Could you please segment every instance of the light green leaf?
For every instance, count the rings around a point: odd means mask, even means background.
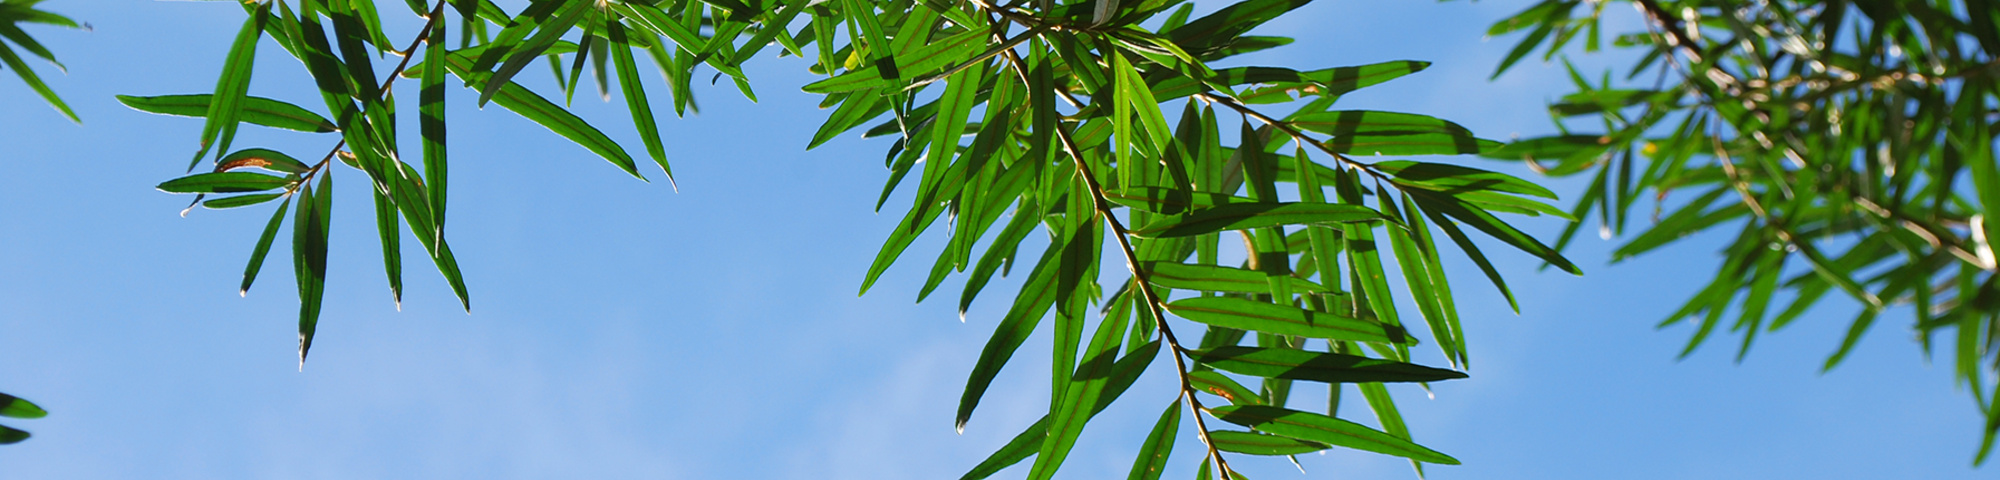
[[[1167,407],[1142,445],[1138,456],[1128,476],[1128,480],[1158,480],[1170,455],[1179,431],[1180,415],[1182,404],[1178,399]]]
[[[28,419],[44,418],[47,414],[46,410],[30,401],[0,392],[0,417],[6,417]]]

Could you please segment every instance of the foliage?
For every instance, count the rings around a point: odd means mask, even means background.
[[[29,401],[0,392],[0,417],[31,419],[44,417],[48,414],[43,408]],[[31,436],[28,432],[6,426],[0,424],[0,445],[17,443],[25,440]]]
[[[804,86],[833,111],[811,144],[851,131],[896,138],[884,161],[890,172],[877,209],[914,173],[914,202],[865,275],[864,292],[924,233],[944,222],[949,240],[932,265],[920,301],[954,272],[969,273],[958,302],[962,313],[996,274],[1009,275],[1027,238],[1039,229],[1048,240],[972,371],[958,410],[963,430],[991,381],[1046,316],[1054,333],[1049,414],[965,476],[973,480],[1035,456],[1029,477],[1046,479],[1056,471],[1091,417],[1117,399],[1164,350],[1180,380],[1133,469],[1133,478],[1157,478],[1187,407],[1205,452],[1203,474],[1237,478],[1224,454],[1293,455],[1337,446],[1409,458],[1416,465],[1458,461],[1414,442],[1383,383],[1461,379],[1470,360],[1435,235],[1440,232],[1512,300],[1505,284],[1466,232],[1465,226],[1573,272],[1578,270],[1552,249],[1505,223],[1495,213],[1568,216],[1541,201],[1555,195],[1525,180],[1462,166],[1406,160],[1413,156],[1490,153],[1501,146],[1448,121],[1417,114],[1333,109],[1340,96],[1425,69],[1417,60],[1301,71],[1277,66],[1211,67],[1217,61],[1290,43],[1286,38],[1248,35],[1256,27],[1305,4],[1307,0],[1246,0],[1197,17],[1182,0],[987,3],[872,0],[758,2],[739,0],[590,1],[539,0],[514,15],[482,0],[408,2],[422,25],[408,43],[391,44],[372,0],[275,0],[243,3],[245,18],[212,93],[119,98],[140,111],[205,118],[200,148],[190,165],[205,170],[159,184],[162,191],[197,195],[195,203],[214,209],[278,203],[254,248],[241,284],[247,292],[290,214],[292,263],[301,302],[299,356],[303,365],[319,322],[335,159],[364,175],[376,216],[388,284],[400,303],[404,226],[468,309],[468,292],[445,237],[448,166],[444,109],[446,77],[588,149],[629,174],[643,179],[634,156],[595,127],[514,79],[528,65],[546,58],[566,99],[589,69],[601,93],[610,93],[613,75],[651,160],[673,180],[637,59],[642,53],[664,77],[676,115],[693,108],[690,83],[709,68],[755,98],[740,66],[767,48],[805,59],[823,79]],[[326,104],[323,114],[285,100],[246,96],[258,44],[268,38],[307,70]],[[317,158],[231,144],[243,123],[338,137]],[[404,161],[393,85],[418,81],[419,163]],[[1347,383],[1360,391],[1380,429],[1335,417]],[[1290,410],[1299,381],[1328,385],[1324,409]],[[1436,345],[1453,370],[1409,363],[1419,338]],[[1415,315],[1397,309],[1390,270],[1401,277]],[[1098,271],[1105,255],[1124,260],[1124,276]],[[1225,237],[1240,237],[1243,253],[1223,248]],[[399,59],[391,69],[375,65],[384,53]],[[1201,338],[1176,336],[1203,327]]]
[[[20,28],[22,23],[55,25],[79,29],[78,24],[69,18],[34,8],[41,0],[0,0],[0,36],[34,55],[55,64],[59,69],[63,67],[49,51]],[[10,68],[46,102],[73,121],[80,121],[67,105],[57,96],[5,41],[0,41],[0,64]],[[0,416],[16,418],[40,418],[46,416],[46,411],[34,403],[0,392]],[[28,432],[0,425],[0,445],[18,443],[30,437]]]
[[[1551,176],[1591,176],[1592,184],[1570,212],[1581,219],[1595,210],[1604,235],[1622,234],[1643,194],[1657,199],[1649,220],[1614,253],[1617,259],[1652,252],[1680,238],[1707,231],[1732,235],[1716,277],[1660,325],[1700,319],[1685,356],[1732,315],[1731,332],[1743,332],[1739,361],[1760,332],[1781,330],[1834,290],[1861,303],[1861,311],[1824,367],[1833,369],[1885,310],[1907,304],[1915,334],[1927,352],[1942,333],[1959,381],[1969,388],[1985,417],[1978,462],[1988,457],[2000,428],[2000,298],[1991,238],[2000,238],[2000,171],[1996,168],[1994,132],[2000,109],[2000,4],[1987,0],[1941,1],[1802,1],[1746,2],[1637,0],[1629,2],[1647,21],[1648,31],[1616,33],[1611,44],[1643,54],[1615,83],[1609,71],[1595,83],[1571,68],[1577,90],[1549,107],[1558,124],[1577,117],[1601,119],[1603,127],[1520,141],[1487,156],[1518,160]],[[1580,37],[1587,52],[1601,48],[1606,1],[1545,0],[1493,26],[1489,33],[1529,32],[1500,66],[1501,72],[1543,45],[1550,60]],[[1562,235],[1558,249],[1576,235],[1579,222]],[[1772,314],[1784,291],[1791,302]]]
[[[81,28],[75,21],[63,16],[34,8],[44,0],[0,0],[0,37],[6,40],[0,42],[0,66],[10,69],[49,104],[73,121],[80,121],[67,105],[41,79],[23,60],[15,48],[20,48],[55,65],[60,69],[64,68],[51,52],[20,28],[22,24],[41,24],[77,28]],[[11,42],[18,47],[10,47],[7,42]]]

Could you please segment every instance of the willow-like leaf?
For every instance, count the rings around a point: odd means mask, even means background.
[[[1262,202],[1263,203],[1231,204],[1196,210],[1185,216],[1163,218],[1132,230],[1131,234],[1142,237],[1177,237],[1201,235],[1229,230],[1240,230],[1281,225],[1337,224],[1389,220],[1379,212],[1369,208],[1357,205]]]
[[[1308,441],[1403,457],[1430,463],[1456,465],[1461,463],[1454,458],[1398,437],[1355,423],[1315,413],[1268,406],[1252,405],[1248,406],[1223,406],[1209,409],[1219,419],[1265,432]]]
[[[1344,354],[1312,352],[1287,348],[1271,348],[1223,346],[1189,353],[1196,361],[1225,371],[1267,378],[1284,378],[1332,383],[1387,382],[1426,382],[1465,378],[1465,373],[1413,364]]]

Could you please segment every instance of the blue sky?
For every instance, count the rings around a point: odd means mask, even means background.
[[[338,170],[330,284],[312,360],[301,373],[294,362],[296,297],[281,253],[245,298],[234,297],[238,276],[270,206],[175,215],[187,200],[151,189],[182,170],[201,122],[134,112],[111,96],[208,92],[242,13],[218,3],[53,1],[43,7],[92,24],[92,31],[32,30],[69,66],[68,75],[40,69],[86,123],[68,124],[7,74],[0,86],[0,324],[0,390],[33,399],[53,412],[47,419],[7,422],[36,436],[0,450],[4,478],[955,478],[1044,412],[1047,334],[1032,338],[961,435],[952,431],[952,411],[971,365],[1019,279],[998,280],[961,324],[951,301],[912,304],[938,237],[925,238],[866,297],[854,295],[867,265],[910,199],[899,195],[882,214],[872,213],[886,143],[846,137],[810,152],[802,148],[826,113],[796,88],[810,77],[795,59],[759,59],[751,69],[762,103],[750,104],[727,85],[697,88],[702,114],[662,124],[681,190],[635,181],[571,143],[503,110],[475,111],[471,91],[451,92],[452,214],[448,230],[472,290],[472,314],[464,313],[434,271],[410,261],[402,312],[390,302],[359,172]],[[1712,274],[1719,238],[1696,237],[1645,258],[1604,266],[1611,243],[1581,239],[1570,255],[1589,276],[1537,273],[1531,258],[1489,247],[1522,301],[1516,317],[1463,259],[1447,254],[1474,355],[1470,379],[1436,384],[1434,399],[1411,387],[1395,390],[1417,440],[1465,461],[1465,466],[1430,468],[1430,478],[1975,478],[1976,411],[1945,368],[1924,363],[1903,318],[1881,323],[1836,372],[1818,375],[1854,307],[1833,301],[1785,332],[1764,337],[1740,366],[1727,340],[1675,361],[1689,331],[1651,327]],[[1348,96],[1349,107],[1408,110],[1453,119],[1492,139],[1550,132],[1542,105],[1568,85],[1560,70],[1532,62],[1490,84],[1485,79],[1513,39],[1481,39],[1485,25],[1529,2],[1320,1],[1262,30],[1300,40],[1256,61],[1309,68],[1415,58],[1437,62],[1430,71]],[[1175,392],[1164,360],[1086,431],[1061,478],[1122,477],[1155,416]],[[1301,456],[1306,476],[1281,458],[1233,461],[1252,478],[1412,478],[1405,462],[1361,452]],[[301,68],[266,41],[251,92],[316,105]],[[235,143],[315,155],[335,138],[246,127]],[[576,111],[638,150],[620,104],[578,99]],[[1169,478],[1189,478],[1197,459],[1186,431]],[[1553,236],[1560,224],[1523,220],[1537,235]],[[1527,176],[1500,162],[1449,159]],[[392,33],[414,30],[407,18],[391,16]]]

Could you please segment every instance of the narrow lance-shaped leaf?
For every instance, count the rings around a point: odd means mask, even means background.
[[[1313,352],[1286,348],[1268,348],[1223,346],[1190,353],[1197,361],[1225,371],[1267,378],[1284,378],[1332,383],[1385,382],[1426,382],[1465,378],[1465,373],[1388,360],[1341,354]]]
[[[246,172],[215,172],[191,175],[166,181],[155,187],[162,191],[172,193],[226,193],[263,191],[283,188],[293,181],[284,177],[265,174]]]
[[[1164,469],[1178,435],[1182,402],[1177,398],[1161,415],[1155,426],[1142,445],[1137,458],[1128,476],[1128,480],[1157,480]]]
[[[546,99],[512,82],[494,91],[493,102],[543,126],[560,135],[573,141],[597,154],[632,176],[644,180],[629,153],[596,128]],[[470,58],[449,54],[449,69],[461,78],[474,77]],[[473,83],[482,85],[493,80],[489,78]]]
[[[622,94],[626,99],[634,124],[652,158],[665,173],[671,186],[674,182],[671,168],[666,158],[656,122],[638,72],[624,28],[617,20],[606,21],[610,42],[609,49],[615,62]]]
[[[14,51],[4,43],[0,43],[0,62],[15,71],[17,75],[48,103],[74,122],[81,122],[75,114],[28,66]],[[26,436],[26,432],[21,432],[22,438]]]
[[[1167,305],[1169,312],[1187,319],[1216,326],[1284,335],[1354,341],[1392,343],[1412,343],[1415,339],[1403,332],[1401,328],[1289,306],[1231,297],[1195,297],[1175,301]]]
[[[1316,452],[1330,448],[1325,444],[1280,436],[1228,430],[1214,430],[1207,433],[1217,449],[1228,452],[1256,455],[1279,456]],[[1206,459],[1202,473],[1207,474]]]
[[[961,432],[992,381],[1018,348],[1038,325],[1055,300],[1056,277],[1062,245],[1051,245],[1044,253],[1017,296],[1015,302],[983,349],[971,373],[960,401],[954,427]]]
[[[986,459],[963,475],[960,480],[982,480],[1037,453],[1047,433],[1048,416],[1046,414]],[[1113,367],[1113,378],[1104,386],[1104,394],[1100,396],[1096,406],[1092,410],[1092,415],[1102,412],[1115,399],[1128,389],[1157,355],[1162,343],[1157,339],[1135,349]]]
[[[1332,224],[1389,220],[1380,213],[1367,207],[1355,205],[1266,202],[1268,203],[1231,204],[1198,210],[1184,216],[1163,218],[1131,231],[1133,235],[1144,237],[1171,237],[1192,236],[1228,230],[1239,230],[1280,225]]]
[[[1098,402],[1114,372],[1116,355],[1122,343],[1127,322],[1124,318],[1104,317],[1085,350],[1085,355],[1068,381],[1070,385],[1062,391],[1063,397],[1055,406],[1050,416],[1049,433],[1027,478],[1034,480],[1050,479],[1066,458],[1088,421],[1095,413]],[[1087,231],[1079,231],[1080,241],[1099,237]],[[1151,358],[1140,358],[1141,363]],[[1101,239],[1092,243],[1101,243]]]
[[[0,392],[0,417],[6,417],[28,419],[44,418],[47,414],[46,410],[30,401]]]
[[[247,291],[254,281],[276,236],[278,228],[282,223],[292,198],[288,197],[273,214],[256,243],[251,256],[245,269],[239,292],[239,296],[247,296]]]
[[[224,61],[224,67],[216,85],[214,95],[210,103],[200,143],[201,148],[191,161],[188,170],[192,171],[212,146],[220,151],[227,151],[237,128],[238,120],[249,85],[257,44],[261,36],[271,3],[262,3],[244,23]]]
[[[1315,413],[1268,406],[1225,406],[1208,409],[1219,419],[1265,432],[1308,441],[1409,458],[1430,463],[1457,465],[1459,460],[1395,436],[1375,430],[1359,424]]]
[[[383,262],[388,281],[396,307],[400,311],[402,288],[402,270],[399,221],[397,217],[398,211],[393,199],[380,190],[371,188],[376,216],[377,226],[383,252]]]
[[[480,97],[478,103],[482,106],[499,94],[502,89],[509,85],[512,77],[554,43],[582,18],[584,13],[593,7],[594,2],[543,0],[537,4],[553,4],[553,7],[531,8],[515,18],[517,23],[508,27],[503,33],[503,37],[515,34],[526,36],[526,32],[518,29],[533,29],[533,34],[504,50],[490,49],[479,60],[479,65],[472,70],[482,70],[489,64],[487,59],[501,53],[505,58],[480,87]],[[535,16],[530,14],[546,12],[546,17]]]
[[[255,96],[247,96],[242,99],[238,120],[256,125],[295,131],[321,133],[338,131],[338,127],[333,122],[311,111],[286,102]],[[150,113],[189,117],[207,117],[214,94],[191,94],[189,95],[135,96],[120,95],[116,97],[119,102],[131,108]]]
[[[446,221],[446,207],[448,175],[446,108],[444,81],[447,71],[447,61],[445,21],[433,22],[427,42],[420,89],[419,123],[422,140],[424,175],[428,185],[433,227],[441,233]]]
[[[293,243],[295,275],[301,304],[299,322],[299,360],[301,369],[311,346],[321,310],[325,284],[328,231],[330,224],[331,170],[322,170],[318,187],[303,185],[298,189],[301,206],[294,217],[294,239]]]

